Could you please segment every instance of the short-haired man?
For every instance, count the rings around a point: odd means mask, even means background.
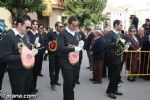
[[[107,38],[107,46],[108,52],[107,50],[108,58],[108,65],[110,73],[110,81],[106,92],[110,98],[115,99],[116,99],[116,96],[114,95],[122,95],[122,93],[118,92],[118,84],[120,80],[120,76],[121,60],[121,55],[116,55],[116,45],[117,41],[120,36],[119,37],[120,32],[122,29],[122,22],[119,20],[115,20],[113,23],[113,30],[110,30],[107,35],[108,35]]]
[[[61,69],[62,71],[64,81],[63,86],[63,96],[64,96],[63,100],[74,100],[74,90],[75,84],[76,84],[78,80],[76,76],[77,76],[79,72],[77,71],[79,71],[76,67],[80,66],[79,65],[79,62],[77,62],[73,64],[69,61],[69,54],[73,52],[74,53],[78,53],[83,49],[77,45],[79,44],[78,37],[78,33],[76,33],[76,29],[78,28],[78,20],[75,16],[71,16],[70,18],[69,16],[68,22],[68,26],[60,32],[58,39],[58,50],[60,54],[59,56],[60,58]]]
[[[48,49],[49,58],[49,69],[50,83],[52,90],[56,89],[55,88],[55,84],[56,85],[60,86],[61,84],[58,82],[59,78],[60,64],[58,60],[59,60],[59,57],[57,48],[52,49],[54,50],[51,49]],[[62,30],[63,26],[61,22],[56,22],[55,25],[55,27],[54,31],[50,31],[48,32],[46,37],[46,41],[48,48],[49,48],[50,42],[52,43],[52,41],[58,42],[56,41],[58,37],[58,36]]]
[[[8,73],[10,81],[12,92],[12,94],[16,95],[20,95],[24,96],[26,94],[30,94],[31,92],[32,76],[32,71],[31,69],[27,69],[24,67],[23,66],[22,61],[21,63],[20,51],[18,47],[18,43],[21,43],[23,41],[25,45],[29,48],[31,48],[30,44],[29,39],[26,33],[27,33],[27,31],[31,26],[31,20],[29,16],[27,15],[20,15],[16,20],[16,27],[9,30],[6,35],[5,35],[3,39],[4,47],[4,60],[6,60],[8,65]],[[17,98],[13,98],[13,100],[28,100],[28,98],[22,98],[24,97],[19,98],[15,97]]]

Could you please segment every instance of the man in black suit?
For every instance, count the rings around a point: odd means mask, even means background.
[[[118,85],[120,78],[120,73],[121,59],[121,55],[116,55],[116,45],[117,41],[120,37],[119,35],[122,28],[122,22],[119,20],[115,20],[113,23],[113,27],[114,29],[109,31],[107,35],[108,35],[107,38],[107,45],[108,63],[109,70],[111,74],[110,77],[110,81],[106,92],[110,98],[115,99],[116,99],[116,96],[114,95],[122,95],[122,93],[118,92]]]
[[[38,55],[37,53],[38,57],[38,70],[37,68],[38,73],[37,71],[38,76],[44,77],[43,76],[43,74],[41,72],[42,70],[43,58],[45,51],[46,42],[45,44],[45,38],[46,32],[45,34],[43,25],[39,24],[38,27],[39,43],[40,41],[41,44],[40,49],[38,51]]]
[[[29,69],[27,69],[23,66],[20,55],[20,50],[18,46],[23,40],[23,42],[27,47],[31,49],[31,45],[30,44],[29,39],[26,33],[27,33],[27,31],[31,26],[31,20],[29,16],[27,15],[20,15],[16,20],[16,27],[9,30],[5,36],[3,38],[3,44],[4,50],[3,55],[4,53],[3,58],[6,62],[7,60],[8,68],[8,73],[10,81],[12,92],[12,94],[20,95],[24,96],[26,94],[31,94],[32,76],[32,72],[31,68]],[[17,97],[12,99],[15,100],[28,100],[29,98],[20,97],[22,98]]]
[[[60,32],[59,36],[58,37],[58,41],[57,39],[58,45],[59,56],[61,67],[62,73],[64,81],[63,86],[63,96],[64,96],[63,100],[74,100],[74,88],[78,80],[77,77],[79,72],[77,71],[79,71],[77,67],[79,66],[79,62],[77,62],[73,64],[71,62],[69,59],[69,54],[72,53],[78,53],[83,49],[77,45],[79,44],[78,37],[78,33],[76,33],[76,29],[78,28],[78,20],[75,16],[71,16],[68,20],[68,26]],[[78,59],[78,55],[74,55],[77,57]]]
[[[40,34],[39,32],[38,34],[38,21],[36,20],[32,20],[31,23],[31,30],[27,32],[27,34],[29,37],[30,42],[33,46],[33,48],[41,48],[43,45],[42,44],[42,40]],[[38,64],[42,61],[40,61],[41,59],[39,55],[39,52],[38,53],[38,54],[35,55],[35,63],[33,69],[32,67],[33,73],[33,84],[31,85],[33,85],[32,89],[32,93],[34,94],[38,92],[37,88],[36,90],[37,82],[38,70],[41,64]],[[37,50],[39,51],[39,50],[41,49]]]
[[[54,91],[55,88],[55,84],[56,85],[60,86],[61,85],[58,81],[59,79],[59,75],[60,67],[59,56],[57,48],[55,49],[57,50],[51,50],[50,48],[48,52],[49,56],[49,68],[50,82],[51,87]],[[61,22],[57,22],[55,23],[55,27],[54,31],[50,31],[48,32],[46,38],[46,42],[49,49],[49,42],[54,41],[58,42],[56,41],[58,36],[59,35],[61,30],[62,30],[63,26]]]
[[[91,52],[91,47],[94,37],[94,33],[90,30],[92,29],[88,27],[86,30],[87,30],[87,38],[85,42],[84,49],[86,50],[89,61],[89,67],[86,68],[92,70],[93,68],[93,60],[92,56],[90,52]]]
[[[5,71],[5,66],[6,68],[5,64],[2,59],[3,57],[3,42],[2,44],[3,33],[1,29],[0,30],[0,94],[1,94],[2,87],[2,83]],[[0,96],[0,100],[2,100],[4,99]]]

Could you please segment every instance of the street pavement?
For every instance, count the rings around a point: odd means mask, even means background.
[[[87,57],[85,51],[84,53],[83,60],[82,62],[80,76],[80,85],[76,85],[75,90],[74,88],[75,94],[75,100],[110,100],[112,99],[108,98],[105,92],[109,82],[107,78],[103,79],[101,84],[91,84],[93,83],[88,80],[92,77],[92,72],[85,68],[89,65]],[[119,87],[119,91],[122,92],[123,92],[123,96],[117,96],[117,100],[150,100],[150,81],[143,81],[143,80],[138,78],[137,81],[133,82],[128,82],[125,75],[124,77],[123,75],[122,80],[125,82],[121,83],[121,87]],[[44,77],[38,77],[37,86],[38,91],[37,96],[38,97],[33,100],[63,100],[63,90],[62,86],[56,86],[56,89],[54,90],[51,89],[50,84],[49,73],[48,64],[48,60],[46,61],[44,61],[43,64],[42,74],[44,74]],[[2,94],[0,95],[7,94],[11,94],[11,90],[9,80],[7,72],[4,77],[3,84]],[[63,83],[63,79],[61,73],[60,74],[60,79],[59,81],[62,85]],[[7,100],[12,100],[10,99],[6,98],[4,99]]]

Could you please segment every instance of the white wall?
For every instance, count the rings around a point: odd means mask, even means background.
[[[33,13],[28,13],[28,15],[32,18],[30,19],[34,19],[37,20],[38,18],[36,17],[38,17],[36,12],[31,12]]]
[[[61,21],[61,17],[63,14],[62,10],[60,9],[61,10],[57,9],[53,9],[53,11],[52,16],[49,17],[50,21],[49,19],[49,24],[51,28],[54,28],[55,27],[55,23],[59,21],[60,23]]]

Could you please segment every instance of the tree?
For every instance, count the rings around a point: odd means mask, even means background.
[[[64,2],[62,3],[65,8],[65,10],[64,10],[66,14],[70,15],[74,15],[78,17],[76,18],[78,18],[80,22],[80,26],[87,26],[93,24],[91,23],[96,24],[97,24],[101,22],[103,19],[102,13],[104,9],[106,6],[107,0],[64,0]]]
[[[11,12],[13,20],[15,18],[17,18],[15,17],[19,14],[27,14],[29,12],[35,12],[33,11],[38,12],[43,12],[41,11],[45,9],[45,5],[42,4],[42,0],[0,0],[0,7],[5,7],[7,9]]]

